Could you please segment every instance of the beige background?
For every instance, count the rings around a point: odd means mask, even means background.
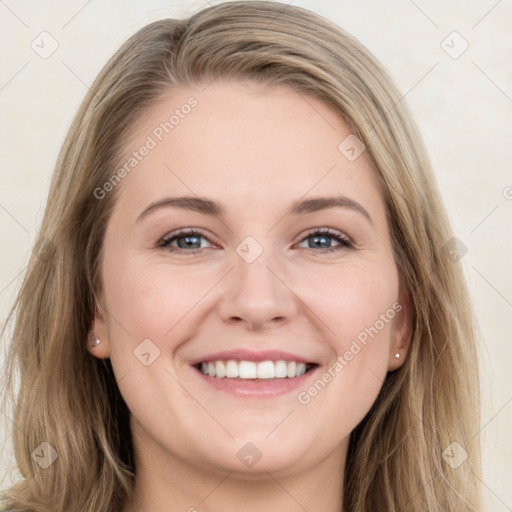
[[[510,144],[512,140],[512,37],[512,6],[510,0],[452,1],[393,0],[389,2],[348,0],[295,0],[293,4],[314,10],[340,25],[367,46],[385,64],[408,102],[425,137],[456,235],[469,249],[461,261],[467,275],[481,329],[481,354],[484,398],[481,437],[484,448],[484,492],[489,511],[512,511],[512,385],[510,366],[512,359],[512,270],[511,255],[512,182]],[[0,322],[4,322],[22,275],[43,210],[51,174],[62,140],[87,87],[113,52],[133,33],[148,22],[161,18],[185,16],[211,3],[204,0],[186,1],[120,1],[50,0],[45,2],[6,0],[0,2],[1,43],[0,92],[1,127],[0,152],[0,230],[2,250],[0,256]],[[16,477],[4,469],[11,460],[8,450],[0,459],[0,489]],[[32,41],[42,46],[47,49],[58,43],[56,51],[45,60],[31,48]],[[6,339],[0,346],[0,358],[5,353]],[[5,429],[0,431],[0,446],[6,438]],[[464,39],[470,46],[456,58],[465,46]],[[4,422],[10,421],[2,410]],[[51,36],[39,35],[46,30]]]

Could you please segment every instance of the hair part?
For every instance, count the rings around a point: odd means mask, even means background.
[[[479,417],[479,385],[474,320],[461,267],[451,261],[444,247],[452,233],[423,144],[401,95],[376,59],[362,45],[331,22],[305,9],[267,1],[236,1],[207,8],[184,20],[167,19],[149,24],[132,36],[105,65],[80,106],[64,143],[54,173],[42,225],[22,285],[8,319],[15,320],[5,377],[12,407],[14,453],[22,479],[4,494],[3,503],[9,508],[39,511],[119,511],[133,487],[135,468],[128,421],[129,411],[121,396],[109,361],[92,358],[85,347],[94,312],[95,298],[101,290],[100,267],[105,229],[121,187],[117,187],[98,201],[93,193],[114,175],[128,131],[148,108],[166,92],[182,86],[206,86],[214,80],[242,80],[265,86],[289,85],[300,95],[314,95],[336,110],[366,147],[365,154],[373,166],[386,205],[391,238],[401,284],[411,297],[414,311],[413,338],[404,366],[388,374],[378,397],[368,414],[351,434],[344,486],[344,510],[352,512],[377,511],[395,512],[423,508],[433,512],[480,512],[480,449],[477,437]],[[44,441],[57,451],[59,460],[43,471],[32,459],[31,452]],[[442,452],[454,441],[465,448],[470,458],[455,470],[442,460]]]

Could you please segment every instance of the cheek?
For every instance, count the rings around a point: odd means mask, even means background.
[[[330,334],[331,343],[338,353],[342,353],[348,348],[346,343],[358,338],[364,343],[365,337],[376,337],[375,329],[384,336],[389,336],[395,312],[393,307],[398,297],[398,275],[393,260],[382,260],[378,263],[365,262],[330,268],[321,268],[307,279],[303,280],[300,289],[296,290],[306,304],[318,317],[324,325],[325,332]]]
[[[120,391],[134,417],[144,419],[146,429],[155,429],[154,437],[167,439],[170,443],[180,444],[181,423],[185,421],[182,413],[183,409],[191,408],[204,422],[209,420],[180,383],[171,357],[177,348],[189,338],[195,325],[194,313],[200,309],[198,302],[218,279],[212,271],[200,271],[200,266],[186,268],[177,266],[171,267],[168,262],[160,262],[141,256],[119,257],[112,251],[109,259],[105,259],[104,270],[105,296],[111,316],[109,324],[110,358],[117,378]],[[174,425],[173,429],[165,428],[170,424]]]
[[[171,342],[173,337],[169,335],[183,320],[185,324],[187,315],[196,307],[201,299],[218,279],[212,269],[201,269],[199,265],[187,267],[176,265],[172,266],[164,261],[153,261],[144,257],[135,257],[122,259],[117,263],[105,261],[105,285],[107,303],[111,304],[111,313],[116,319],[113,326],[118,334],[124,338],[128,335],[135,343],[150,337],[158,346]],[[124,333],[118,330],[115,324],[120,324]]]
[[[398,302],[398,275],[394,263],[391,259],[388,264],[384,263],[379,266],[362,265],[354,265],[344,268],[328,270],[316,287],[307,284],[308,306],[320,319],[331,354],[330,362],[320,374],[315,388],[303,390],[306,396],[298,402],[309,403],[314,398],[318,405],[336,402],[354,413],[352,417],[357,417],[366,412],[374,401],[385,378],[387,372],[394,319],[401,308]],[[322,399],[315,399],[322,392]],[[324,388],[329,388],[328,392],[323,394]]]
[[[310,307],[318,313],[325,326],[324,331],[332,349],[332,358],[329,364],[323,368],[311,386],[300,391],[297,398],[312,417],[331,418],[325,427],[333,436],[346,435],[362,420],[376,399],[386,376],[393,323],[400,306],[397,302],[398,296],[398,275],[394,263],[390,260],[388,264],[372,267],[365,265],[355,265],[334,272],[330,269],[323,282],[323,286],[310,295]]]

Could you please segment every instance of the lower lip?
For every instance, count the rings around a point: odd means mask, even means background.
[[[304,385],[307,380],[315,373],[319,366],[313,368],[301,376],[292,378],[266,379],[249,379],[219,378],[206,375],[196,368],[193,369],[207,384],[216,389],[241,397],[248,397],[261,398],[272,397],[288,393]]]

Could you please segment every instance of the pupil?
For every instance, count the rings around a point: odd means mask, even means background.
[[[327,237],[323,235],[314,235],[313,238],[315,242],[313,243],[317,243],[319,241],[317,240],[322,240],[326,242],[323,246],[325,247],[329,247],[330,245],[329,241],[329,237]]]
[[[194,244],[194,240],[197,242],[198,237],[194,235],[192,236],[188,236],[182,237],[178,239],[178,245],[182,248],[189,248]],[[184,238],[185,242],[184,244],[180,244],[180,240],[183,240]]]

